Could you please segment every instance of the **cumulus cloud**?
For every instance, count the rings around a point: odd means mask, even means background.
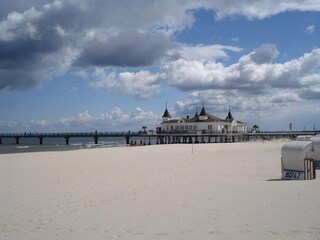
[[[201,109],[204,101],[205,107],[208,112],[219,115],[220,117],[224,117],[228,111],[230,105],[233,112],[254,111],[263,109],[267,109],[271,107],[272,103],[271,99],[265,95],[261,95],[257,96],[246,94],[236,90],[203,90],[201,91],[195,91],[190,93],[188,98],[184,101],[180,101],[176,102],[175,106],[175,110],[178,115],[185,114],[190,114],[195,113],[198,109],[198,114]],[[279,94],[273,93],[277,96]]]
[[[145,125],[154,128],[154,124],[160,121],[159,116],[151,111],[146,111],[141,108],[137,107],[130,113],[124,113],[119,107],[115,107],[109,112],[103,113],[98,116],[94,116],[87,110],[70,117],[63,117],[56,119],[46,119],[26,121],[0,121],[0,128],[4,132],[23,132],[36,131],[33,129],[37,129],[36,132],[65,131],[86,131],[91,132],[96,130],[105,132],[118,131],[138,131]]]
[[[63,44],[62,40],[51,25],[43,20],[45,17],[44,13],[32,8],[22,13],[11,12],[4,21],[0,22],[0,89],[22,90],[39,85],[43,80],[48,79],[58,72],[64,72],[66,68],[66,62],[69,66],[74,52],[71,48]]]
[[[233,115],[237,120],[245,122],[249,128],[256,124],[267,130],[267,129],[274,130],[276,129],[281,130],[281,128],[289,123],[289,119],[291,122],[300,114],[295,111],[302,108],[299,104],[301,99],[294,90],[286,90],[288,91],[275,90],[271,93],[260,95],[252,95],[236,90],[204,90],[191,92],[185,100],[176,102],[174,106],[174,111],[177,116],[193,116],[197,110],[200,111],[204,100],[205,107],[207,112],[221,118],[226,118],[230,106]],[[303,116],[315,115],[313,108],[307,107],[304,111]],[[290,120],[290,116],[295,116]],[[288,113],[288,109],[290,109],[290,113]]]
[[[0,89],[21,90],[40,85],[44,81],[51,78],[57,74],[64,74],[70,67],[99,66],[148,66],[157,63],[167,56],[168,51],[178,48],[172,40],[175,33],[192,26],[194,22],[194,10],[202,8],[213,11],[218,19],[231,15],[242,15],[248,18],[263,18],[283,12],[295,10],[304,11],[320,11],[320,3],[313,1],[306,1],[302,4],[297,0],[288,0],[275,4],[271,2],[258,0],[250,1],[250,4],[245,0],[235,2],[230,0],[223,1],[213,0],[196,1],[188,0],[183,2],[176,0],[168,0],[158,1],[140,0],[126,1],[125,4],[116,0],[105,1],[101,0],[63,0],[27,0],[23,1],[12,0],[8,3],[1,5],[0,15]],[[195,49],[199,50],[197,58],[203,57],[207,54],[225,58],[227,51],[238,51],[238,49],[215,45],[216,46],[199,46],[184,49],[183,54],[188,57]],[[263,57],[272,57],[272,55]]]
[[[160,79],[158,74],[153,74],[148,71],[143,70],[136,72],[124,72],[120,73],[112,72],[108,72],[107,69],[100,68],[96,68],[96,69],[93,75],[95,76],[97,80],[89,83],[89,86],[94,89],[107,89],[116,93],[124,93],[132,96],[138,99],[149,99],[153,97],[160,96],[162,88],[160,84]]]
[[[229,57],[226,52],[226,51],[237,52],[241,52],[243,49],[239,47],[231,46],[226,46],[217,44],[211,45],[198,44],[198,45],[193,46],[185,45],[181,45],[181,49],[177,50],[176,50],[179,55],[184,58],[189,59],[202,60],[206,60],[225,59]]]
[[[129,114],[126,114],[122,112],[122,111],[119,107],[115,107],[110,113],[101,114],[100,120],[105,121],[105,120],[115,122],[126,122],[128,121],[130,117]]]
[[[39,32],[37,28],[33,22],[36,22],[41,16],[41,12],[38,11],[33,8],[30,8],[30,9],[24,12],[25,13],[12,12],[8,14],[6,20],[1,22],[0,23],[0,30],[1,34],[0,36],[0,40],[4,42],[9,42],[14,41],[18,39],[28,38],[31,39],[39,39],[40,37]]]
[[[151,111],[145,111],[142,109],[138,107],[137,107],[133,113],[132,112],[130,120],[131,119],[136,122],[146,122],[147,119],[152,125],[152,121],[155,122],[159,120],[159,118],[157,114],[156,114]]]
[[[268,44],[264,44],[259,48],[254,50],[250,55],[251,60],[256,63],[259,64],[270,63],[274,61],[277,57],[279,53],[278,49],[277,49],[276,45]]]
[[[80,70],[75,72],[75,76],[80,77],[78,78],[86,79],[88,77],[88,73],[84,70]]]
[[[213,89],[228,90],[233,89],[254,94],[267,92],[273,89],[294,89],[299,92],[302,87],[305,92],[309,90],[313,92],[312,88],[320,82],[320,76],[318,72],[320,65],[320,49],[315,49],[309,53],[307,53],[298,59],[294,59],[284,63],[271,63],[279,53],[277,49],[274,45],[264,45],[248,54],[240,58],[238,62],[229,66],[225,66],[221,63],[217,63],[213,61],[205,61],[181,59],[173,61],[166,62],[162,68],[161,78],[166,80],[169,84],[183,90],[198,90]],[[312,94],[314,98],[318,94]],[[302,98],[306,94],[301,94]]]
[[[11,12],[0,24],[0,89],[17,89],[21,90],[39,85],[43,81],[57,74],[63,74],[72,66],[134,66],[151,65],[166,54],[167,50],[171,47],[170,38],[162,30],[151,32],[147,29],[152,25],[140,26],[140,20],[131,26],[127,26],[125,22],[135,23],[132,21],[123,21],[123,17],[116,14],[107,14],[83,1],[76,2],[71,1],[55,1],[38,10],[31,8],[21,13]],[[114,17],[114,22],[110,21]],[[136,27],[134,31],[131,27]]]
[[[159,72],[154,73],[144,70],[136,72],[109,72],[103,68],[97,68],[94,73],[96,80],[89,83],[89,86],[94,89],[107,89],[114,92],[127,94],[139,99],[149,99],[160,95],[164,83],[184,91],[205,90],[211,89],[218,90],[236,90],[240,92],[257,95],[258,94],[265,94],[279,90],[285,91],[292,90],[302,98],[311,99],[317,99],[320,97],[318,89],[320,82],[320,76],[319,72],[320,62],[320,49],[315,49],[299,58],[282,63],[275,62],[279,52],[276,46],[272,44],[264,44],[260,47],[255,49],[250,53],[241,57],[237,63],[227,66],[220,62],[216,62],[215,59],[209,60],[205,57],[217,55],[216,53],[200,54],[193,57],[191,53],[189,59],[182,56],[184,49],[174,58],[169,59],[162,64]],[[241,50],[235,48],[236,52]],[[205,46],[205,48],[210,48],[210,46]],[[186,50],[192,52],[193,49]]]
[[[138,107],[131,113],[126,113],[122,111],[119,107],[115,107],[109,112],[100,114],[100,116],[93,116],[87,111],[80,113],[75,116],[71,117],[65,117],[55,120],[47,121],[51,125],[61,129],[66,128],[70,129],[71,128],[87,129],[92,131],[97,129],[100,131],[111,131],[136,130],[140,130],[142,125],[146,125],[153,126],[155,122],[159,120],[159,116],[151,111],[145,111]],[[123,129],[123,126],[126,126],[126,129]]]

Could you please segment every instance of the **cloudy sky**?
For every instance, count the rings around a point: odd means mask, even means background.
[[[295,130],[307,130],[320,129],[320,0],[285,0],[281,1],[243,0],[184,0],[23,0],[2,0],[0,11],[0,132],[115,131],[140,130],[144,124],[153,129],[160,123],[166,104],[171,115],[178,116],[192,115],[205,104],[206,110],[217,117],[225,117],[230,107],[235,118],[248,124],[249,129],[254,124],[258,124],[262,130],[287,130],[290,122]]]

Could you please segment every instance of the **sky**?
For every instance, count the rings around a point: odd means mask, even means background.
[[[291,122],[293,130],[320,130],[320,0],[290,0],[276,1],[248,0],[184,0],[23,0],[2,0],[0,11],[0,132],[42,132],[139,131],[144,125],[150,130],[159,126],[166,106],[172,116],[176,118],[194,115],[204,104],[206,111],[215,116],[225,118],[230,108],[233,115],[238,121],[246,122],[249,130],[255,123],[263,131],[277,131],[288,130]]]

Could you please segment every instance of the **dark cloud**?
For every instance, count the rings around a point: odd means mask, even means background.
[[[24,90],[29,88],[32,87],[38,86],[42,80],[43,79],[47,79],[47,75],[46,71],[39,70],[33,71],[27,71],[24,69],[19,70],[17,69],[12,70],[0,69],[0,89],[17,90]]]
[[[10,13],[15,11],[16,12],[23,12],[33,7],[34,8],[38,9],[45,5],[53,2],[53,0],[22,0],[24,1],[18,0],[3,0],[5,1],[1,1],[0,16],[0,20],[2,20]]]
[[[54,43],[50,44],[49,41],[40,41],[27,39],[23,39],[19,41],[9,42],[0,42],[0,89],[21,90],[36,86],[42,81],[48,78],[49,67],[56,62],[49,58],[50,54],[54,53],[58,50],[59,46]]]
[[[0,14],[0,89],[22,89],[34,86],[51,77],[52,70],[60,67],[62,61],[65,68],[75,66],[142,66],[151,65],[162,59],[173,46],[171,37],[175,33],[193,25],[194,21],[194,10],[202,7],[213,10],[221,17],[231,14],[241,14],[251,18],[256,17],[261,18],[293,9],[306,10],[316,10],[320,8],[317,4],[306,3],[303,6],[294,0],[289,0],[275,8],[273,4],[253,0],[248,9],[246,0],[238,1],[236,5],[215,0],[194,1],[186,0],[183,4],[177,0],[133,0],[129,1],[123,0],[26,0],[7,0],[1,3]],[[265,45],[251,54],[252,62],[259,64],[272,62],[278,54],[275,45]],[[207,88],[207,80],[199,85]],[[306,67],[306,72],[310,71]]]
[[[39,6],[47,1],[37,1],[34,6],[26,3],[19,8],[21,12],[10,12],[15,8],[16,2],[12,2],[11,8],[7,5],[3,19],[0,23],[0,89],[24,89],[35,86],[50,77],[53,69],[58,69],[66,58],[71,66],[135,66],[133,67],[152,65],[165,56],[172,45],[169,35],[159,30],[155,31],[151,29],[155,22],[162,19],[163,15],[158,13],[150,14],[155,6],[147,4],[144,12],[140,3],[136,5],[130,2],[124,7],[116,1],[102,1],[96,0],[82,1],[65,0],[67,1],[55,1],[44,7]],[[145,13],[149,19],[143,19]],[[79,57],[74,53],[80,53]]]
[[[93,41],[87,42],[78,58],[73,65],[80,66],[131,66],[133,67],[151,65],[155,63],[159,59],[165,56],[167,51],[173,46],[170,42],[169,37],[165,34],[160,32],[152,33],[143,33],[136,31],[127,31],[109,39],[105,42]]]
[[[2,22],[2,34],[0,37],[0,89],[21,90],[37,86],[43,81],[49,78],[49,72],[58,66],[60,61],[65,58],[65,53],[61,54],[61,50],[65,45],[65,39],[63,39],[57,34],[56,27],[52,23],[45,21],[45,17],[38,14],[38,12],[34,10],[30,10],[22,14],[13,14],[4,22]],[[61,55],[57,56],[59,52]]]
[[[320,100],[320,88],[319,86],[315,88],[305,88],[300,90],[299,93],[300,97],[305,99],[309,100],[313,99]],[[319,81],[320,83],[320,79],[319,77]]]
[[[252,61],[258,64],[270,63],[274,61],[277,57],[279,53],[276,46],[272,44],[263,44],[262,46],[257,49],[253,50],[255,51],[250,55]]]

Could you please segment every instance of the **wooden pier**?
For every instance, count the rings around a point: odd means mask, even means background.
[[[0,133],[0,144],[3,143],[2,139],[9,138],[15,139],[15,144],[20,144],[20,139],[25,138],[35,138],[39,139],[39,144],[42,145],[45,138],[65,138],[65,144],[69,144],[71,138],[93,138],[95,144],[99,144],[99,138],[108,138],[122,137],[126,139],[126,144],[130,145],[130,138],[140,138],[144,140],[144,145],[151,144],[151,139],[156,137],[156,143],[159,144],[184,143],[207,143],[230,142],[236,142],[256,140],[260,139],[263,140],[269,140],[283,138],[295,139],[298,135],[313,135],[320,134],[320,131],[292,131],[270,132],[248,133],[227,133],[205,132],[163,132],[159,133],[149,132],[127,132],[102,132],[80,133]],[[147,138],[147,144],[145,141]]]

